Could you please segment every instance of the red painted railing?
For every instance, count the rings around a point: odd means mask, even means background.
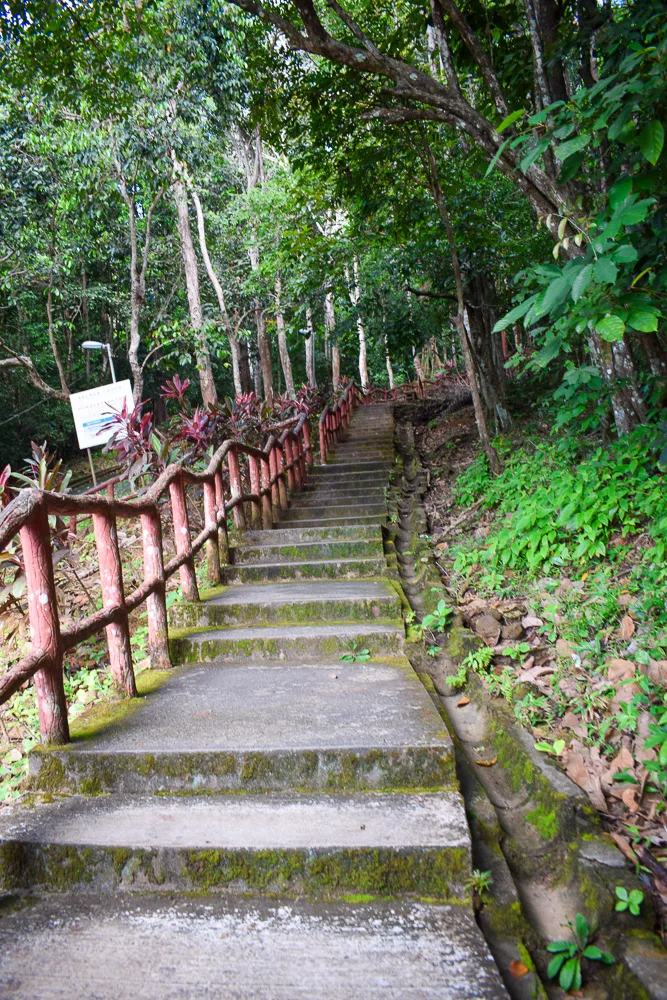
[[[205,471],[196,472],[176,464],[167,467],[150,488],[134,499],[116,499],[112,494],[117,477],[100,487],[109,493],[75,495],[23,489],[0,515],[0,552],[19,534],[25,563],[32,650],[0,680],[0,705],[34,675],[42,741],[60,745],[70,741],[63,675],[63,654],[105,628],[112,676],[119,691],[130,697],[136,694],[128,615],[144,603],[147,607],[149,656],[153,668],[170,667],[165,589],[166,580],[178,571],[185,600],[199,600],[194,557],[204,548],[207,584],[214,586],[222,582],[221,566],[229,564],[228,513],[232,512],[236,529],[270,528],[288,504],[288,494],[301,491],[306,481],[308,466],[314,463],[307,417],[303,414],[293,427],[287,427],[278,438],[271,436],[262,450],[230,439],[218,448]],[[99,567],[103,608],[70,628],[61,628],[54,577],[49,514],[81,519],[92,517]],[[143,552],[143,584],[125,596],[116,522],[120,517],[141,521]],[[322,418],[337,430],[347,423],[360,395],[351,383],[335,409],[326,408]],[[188,517],[186,487],[198,487],[203,500],[203,529],[193,539]],[[170,506],[176,553],[165,563],[160,508]],[[226,461],[229,477],[229,500],[223,496],[223,468]],[[322,460],[326,459],[326,440]]]
[[[371,387],[366,394],[366,402],[374,402],[407,401],[417,399],[425,399],[436,396],[447,389],[456,388],[468,388],[469,384],[466,376],[461,374],[447,374],[438,378],[418,380],[416,382],[404,383],[391,389],[382,387]]]
[[[322,464],[327,464],[327,452],[341,439],[343,431],[349,423],[352,411],[357,404],[371,401],[351,382],[347,387],[342,397],[334,407],[326,405],[319,419],[320,459]]]

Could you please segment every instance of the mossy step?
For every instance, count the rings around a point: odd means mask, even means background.
[[[250,530],[240,533],[233,542],[238,541],[253,545],[274,544],[289,544],[301,542],[314,542],[336,540],[348,540],[381,538],[379,530],[373,526],[364,524],[335,527],[306,529],[299,527],[287,528],[279,525],[267,530]]]
[[[403,656],[360,664],[333,660],[294,664],[199,665],[158,674],[160,683],[151,690],[144,675],[139,675],[140,690],[150,690],[143,697],[92,708],[72,723],[72,743],[63,748],[32,750],[29,760],[31,786],[36,791],[97,793],[216,792],[299,790],[457,789],[451,740],[425,689]]]
[[[389,470],[393,463],[388,460],[369,460],[338,465],[328,464],[324,466],[314,466],[309,472],[309,476],[319,479],[324,476],[329,475],[353,473],[365,473]]]
[[[402,623],[365,623],[307,624],[269,625],[253,628],[206,629],[170,638],[170,649],[174,663],[196,663],[254,661],[292,661],[316,658],[334,658],[348,653],[355,643],[360,648],[366,648],[374,655],[401,653],[403,649],[404,629]]]
[[[298,523],[299,529],[304,528],[343,527],[350,525],[359,526],[363,525],[374,526],[378,526],[385,520],[386,510],[380,514],[368,516],[330,517],[304,518],[292,523]]]
[[[318,486],[312,491],[303,493],[293,499],[293,506],[301,508],[311,506],[336,505],[334,506],[355,505],[365,501],[381,504],[385,502],[386,483],[371,487],[362,487],[350,486],[337,490],[330,490],[327,485]]]
[[[347,504],[315,504],[311,505],[301,504],[291,508],[283,514],[284,520],[288,522],[307,519],[343,517],[364,516],[379,516],[385,513],[386,505],[384,500],[380,503],[360,502],[356,503],[352,502]]]
[[[382,581],[316,581],[310,580],[304,583],[294,582],[223,587],[206,601],[196,603],[180,602],[173,605],[168,612],[171,627],[240,625],[251,624],[323,622],[329,621],[346,622],[373,621],[381,618],[401,620],[401,605],[396,592],[392,586]]]
[[[226,583],[253,583],[295,579],[353,579],[380,575],[387,570],[385,558],[365,558],[349,559],[320,560],[296,562],[282,562],[224,567],[223,574]]]
[[[383,473],[378,478],[370,479],[366,477],[359,477],[351,473],[351,477],[340,477],[329,480],[322,479],[314,483],[310,482],[309,490],[302,492],[306,493],[316,491],[318,495],[325,491],[333,497],[341,493],[346,493],[350,491],[367,493],[371,491],[377,491],[384,492],[389,478]]]
[[[430,905],[404,900],[368,902],[373,896],[354,893],[348,902],[291,901],[247,899],[216,894],[205,898],[115,893],[59,893],[24,902],[15,912],[3,914],[0,935],[2,962],[1,983],[13,1000],[48,1000],[55,997],[95,998],[101,1000],[196,1000],[226,997],[236,1000],[294,1000],[301,996],[313,1000],[402,1000],[432,997],[454,1000],[508,1000],[500,978],[469,907],[458,904]]]
[[[275,562],[279,560],[294,561],[299,560],[310,561],[318,559],[336,559],[376,557],[384,555],[381,538],[369,539],[298,542],[290,545],[280,544],[251,545],[242,543],[230,549],[230,557],[233,565],[255,564],[262,562]]]
[[[214,796],[151,796],[71,797],[40,809],[16,809],[0,820],[0,857],[10,861],[0,868],[0,889],[7,891],[84,889],[91,891],[140,890],[177,891],[220,890],[334,898],[357,891],[393,897],[408,894],[449,902],[465,900],[464,883],[470,872],[470,842],[460,794],[453,792],[421,793]]]

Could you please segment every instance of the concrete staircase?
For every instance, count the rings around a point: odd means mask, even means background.
[[[18,807],[0,817],[0,885],[6,893],[4,916],[0,916],[0,997],[153,1000],[197,998],[345,1000],[504,997],[504,988],[475,922],[464,884],[470,868],[469,835],[456,779],[451,741],[432,700],[404,656],[400,595],[387,577],[380,530],[388,474],[393,458],[391,408],[377,405],[356,410],[350,433],[330,465],[312,469],[311,488],[295,498],[280,529],[243,534],[234,547],[225,585],[200,603],[172,607],[173,672],[138,675],[142,698],[88,713],[74,727],[75,737],[69,747],[33,753],[31,765],[33,789],[45,793],[36,808]]]

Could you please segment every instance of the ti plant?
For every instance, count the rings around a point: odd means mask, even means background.
[[[557,940],[547,943],[547,950],[554,955],[548,966],[547,973],[548,978],[553,979],[557,978],[561,988],[566,991],[579,990],[582,984],[582,959],[602,962],[606,964],[613,964],[615,959],[610,953],[601,951],[597,946],[589,943],[592,932],[587,920],[582,914],[577,913],[574,924],[568,920],[568,925],[573,933],[574,941]]]

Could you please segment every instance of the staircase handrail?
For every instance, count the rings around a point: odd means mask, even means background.
[[[288,504],[289,494],[302,491],[313,458],[307,414],[300,414],[294,426],[286,427],[279,438],[272,434],[261,449],[230,438],[219,446],[203,472],[171,463],[139,497],[118,499],[114,495],[115,476],[104,485],[108,493],[62,494],[32,488],[21,490],[0,514],[0,551],[4,550],[17,534],[20,538],[25,566],[31,641],[31,650],[0,679],[0,705],[34,675],[42,741],[50,745],[70,742],[63,674],[63,653],[106,628],[112,677],[120,694],[133,698],[137,692],[130,642],[128,615],[142,604],[147,603],[149,656],[152,668],[170,668],[165,582],[178,571],[185,601],[199,601],[194,558],[205,547],[207,584],[217,587],[222,581],[221,566],[229,564],[228,514],[231,510],[237,531],[248,527],[245,506],[250,506],[250,527],[269,529]],[[50,515],[92,518],[99,565],[103,608],[74,625],[61,629],[54,575]],[[116,522],[119,517],[141,520],[144,563],[142,584],[125,596]],[[203,494],[204,528],[193,538],[188,517],[186,487],[198,486]],[[165,562],[160,507],[169,501],[176,554]],[[229,475],[229,499],[225,499],[223,485],[224,462]],[[354,397],[346,392],[346,398],[354,405]]]
[[[343,394],[333,407],[329,404],[325,405],[319,419],[320,459],[321,464],[327,464],[327,453],[330,447],[341,439],[343,431],[350,421],[352,411],[359,402],[365,403],[369,401],[363,391],[358,388],[353,380],[348,383]]]

